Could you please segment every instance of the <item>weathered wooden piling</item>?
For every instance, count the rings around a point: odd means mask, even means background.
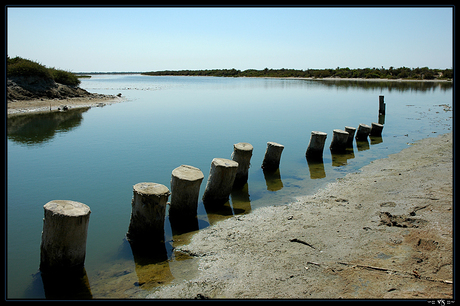
[[[356,129],[357,128],[346,126],[345,127],[345,131],[349,133],[347,141],[347,146],[353,146],[353,141]]]
[[[241,143],[234,144],[234,150],[231,156],[232,160],[238,163],[238,167],[234,183],[234,187],[243,187],[246,183],[248,179],[248,173],[250,165],[250,161],[253,153],[253,146],[248,143],[241,142]]]
[[[345,131],[338,129],[334,129],[333,132],[333,138],[331,142],[330,149],[331,151],[336,152],[343,151],[346,149],[349,135],[349,133]]]
[[[373,136],[381,136],[383,128],[383,125],[378,123],[373,123],[375,122],[371,123],[371,128],[370,135]]]
[[[206,187],[202,198],[204,204],[209,203],[216,205],[225,204],[229,200],[229,196],[232,190],[238,168],[238,163],[232,160],[221,158],[214,158],[211,163],[210,171]]]
[[[369,134],[370,134],[371,128],[369,125],[363,124],[359,124],[358,131],[357,129],[356,135],[356,139],[359,141],[366,140]]]
[[[311,134],[310,141],[307,149],[306,154],[307,159],[322,159],[323,152],[325,141],[327,137],[327,133],[316,131],[312,131]]]
[[[279,168],[280,160],[283,149],[284,151],[284,146],[278,143],[272,142],[267,142],[267,147],[261,168],[262,168],[267,171],[273,171]]]
[[[172,170],[171,181],[171,198],[169,210],[169,218],[171,222],[180,222],[196,218],[197,214],[198,200],[200,190],[200,186],[204,177],[204,176],[201,170],[195,167],[187,165],[182,165]]]
[[[384,102],[384,97],[385,96],[381,95],[379,97],[379,114],[381,115],[385,115],[385,110],[386,106]]]
[[[62,273],[70,271],[83,271],[84,264],[86,253],[87,232],[91,210],[88,206],[82,203],[68,200],[56,200],[48,202],[44,206],[44,210],[43,229],[40,250],[40,270],[43,272],[55,272]]]
[[[146,182],[133,185],[132,211],[127,236],[129,242],[132,243],[150,243],[160,241],[164,239],[164,225],[166,205],[170,192],[168,188],[161,184]]]

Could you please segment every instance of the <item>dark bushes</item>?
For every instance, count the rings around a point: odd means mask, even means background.
[[[52,68],[48,68],[40,63],[19,57],[17,57],[10,59],[8,56],[7,61],[7,77],[37,77],[42,78],[45,80],[53,80],[58,83],[71,86],[76,86],[80,84],[80,80],[73,73],[66,71],[58,69]]]

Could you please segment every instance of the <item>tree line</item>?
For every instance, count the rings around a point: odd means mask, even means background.
[[[229,69],[193,70],[172,70],[156,71],[141,73],[144,75],[163,76],[161,75],[186,76],[205,76],[228,77],[287,77],[310,78],[360,78],[371,79],[375,78],[386,79],[412,79],[417,80],[452,79],[453,75],[452,69],[431,69],[427,67],[415,68],[402,67],[398,68],[390,67],[387,69],[383,67],[379,68],[362,68],[354,69],[337,67],[336,69],[308,69],[304,70],[294,69],[270,69],[266,68],[262,70],[250,69],[245,70]]]

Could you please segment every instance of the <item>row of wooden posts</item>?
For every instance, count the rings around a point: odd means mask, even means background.
[[[172,226],[180,226],[188,222],[196,220],[200,187],[204,176],[200,169],[189,165],[182,165],[172,170],[171,181],[171,192],[165,185],[149,182],[139,183],[133,186],[132,210],[127,234],[128,242],[136,247],[164,240],[164,225],[167,202],[171,194],[171,199],[169,206],[169,218]],[[40,271],[49,272],[69,270],[78,270],[83,267],[86,253],[86,240],[91,210],[88,206],[82,203],[68,200],[53,200],[44,205],[45,214],[40,251]],[[225,204],[234,188],[241,188],[246,184],[253,150],[253,146],[248,143],[236,143],[230,159],[216,158],[212,160],[208,179],[202,199],[205,205],[219,206]],[[262,166],[265,171],[275,171],[279,166],[281,156],[284,146],[274,142],[268,142]]]
[[[196,219],[200,186],[204,177],[200,169],[187,165],[181,165],[172,171],[170,186],[171,192],[165,185],[148,182],[139,183],[133,186],[132,210],[127,235],[128,240],[132,246],[152,243],[156,241],[161,241],[164,237],[164,225],[167,201],[171,194],[171,199],[169,206],[169,217],[172,228]],[[44,205],[44,221],[40,251],[40,271],[45,272],[80,270],[83,266],[86,254],[87,229],[89,224],[90,208],[82,203],[66,200],[53,200]],[[204,205],[218,206],[227,203],[232,189],[244,186],[248,179],[248,172],[253,151],[251,143],[235,143],[231,159],[215,158],[211,161],[211,166],[205,190],[202,199]],[[369,135],[380,136],[384,125],[372,122],[371,126],[360,124],[357,130],[352,127],[347,127],[343,130],[335,129],[329,150],[336,152],[342,151],[352,144],[355,132],[357,141],[366,140]],[[281,156],[284,146],[274,142],[268,142],[262,165],[264,171],[276,171],[279,167]],[[328,133],[312,131],[306,154],[306,159],[322,159],[323,147]],[[385,105],[383,101],[383,96],[379,96],[379,114],[385,114]]]

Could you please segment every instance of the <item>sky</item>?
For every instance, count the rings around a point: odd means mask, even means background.
[[[453,7],[257,7],[219,8],[181,7],[177,8],[145,7],[7,7],[7,53],[10,58],[17,56],[37,61],[47,66],[77,72],[142,71],[216,69],[281,69],[320,69],[342,67],[357,68],[406,67],[453,68]]]

